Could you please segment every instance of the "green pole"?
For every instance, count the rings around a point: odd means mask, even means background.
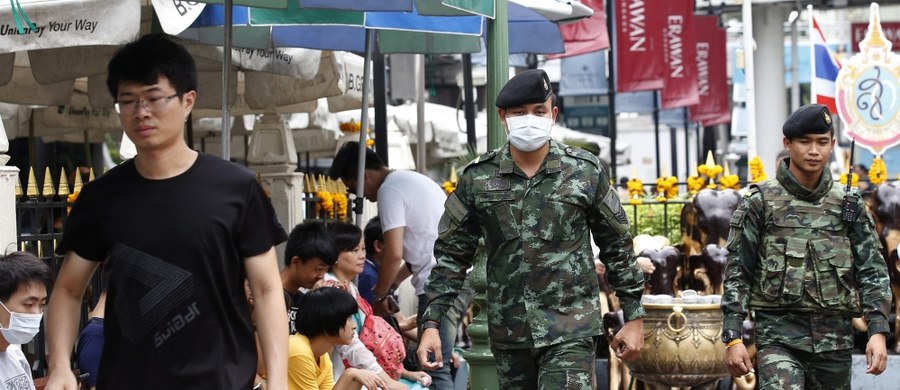
[[[487,42],[487,103],[488,125],[487,146],[489,150],[499,148],[507,142],[506,136],[495,108],[496,96],[509,78],[508,43],[508,9],[507,0],[495,0],[495,18],[488,21]],[[468,328],[468,332],[472,340],[472,347],[464,355],[470,367],[470,390],[492,390],[499,389],[497,375],[496,362],[490,350],[485,293],[486,289],[486,256],[476,256],[475,268],[472,272],[472,287],[475,291],[474,305],[479,309],[479,313]]]
[[[509,51],[508,40],[508,7],[507,0],[495,0],[495,19],[488,21],[487,52],[487,97],[488,131],[487,146],[489,150],[498,148],[506,143],[507,139],[499,118],[496,114],[495,102],[497,94],[509,79],[509,64],[508,55]]]

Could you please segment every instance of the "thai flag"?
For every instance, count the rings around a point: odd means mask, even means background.
[[[811,4],[808,8],[810,17],[810,31],[809,31],[811,54],[811,69],[812,73],[811,84],[811,102],[825,105],[834,116],[837,113],[835,101],[836,91],[835,81],[841,66],[834,54],[828,46],[823,33],[813,14]]]

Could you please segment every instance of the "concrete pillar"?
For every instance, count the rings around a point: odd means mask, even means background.
[[[257,123],[251,133],[250,150],[247,159],[250,168],[259,174],[261,183],[268,192],[277,216],[288,234],[292,228],[303,221],[305,213],[303,178],[303,174],[295,171],[297,164],[297,154],[292,133],[286,123],[279,114],[271,113],[263,116],[261,122]],[[279,267],[283,267],[284,243],[275,248],[279,259]]]
[[[16,182],[19,178],[19,169],[14,166],[5,166],[10,158],[7,154],[9,148],[9,144],[3,123],[0,121],[0,253],[4,253],[16,249],[17,234],[16,217],[15,194]]]
[[[775,160],[782,149],[782,126],[788,115],[787,89],[784,80],[785,71],[784,58],[785,35],[783,27],[790,10],[780,5],[767,4],[753,6],[753,31],[756,44],[756,50],[754,55],[756,119],[756,150],[765,167],[766,173],[770,178],[775,176]]]

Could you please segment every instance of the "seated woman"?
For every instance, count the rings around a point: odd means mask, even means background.
[[[366,250],[363,238],[363,233],[360,228],[352,224],[339,222],[329,224],[329,229],[333,236],[338,252],[338,259],[323,280],[323,285],[338,285],[346,288],[357,301],[359,306],[359,310],[354,317],[358,324],[357,332],[362,340],[366,335],[362,333],[365,324],[374,327],[371,323],[376,318],[366,318],[373,315],[373,311],[365,299],[361,297],[358,288],[351,282],[364,270]],[[406,349],[398,332],[380,318],[376,320],[383,323],[380,330],[373,330],[373,332],[385,332],[384,340],[378,351],[372,350],[379,363],[392,379],[413,388],[419,385],[428,387],[431,383],[431,377],[423,371],[407,371],[402,364]]]
[[[308,292],[302,299],[295,322],[298,333],[289,338],[288,383],[290,390],[331,390],[360,389],[364,386],[369,389],[386,388],[385,381],[369,371],[352,368],[346,369],[336,383],[333,379],[332,364],[328,353],[337,345],[346,345],[350,343],[356,331],[356,321],[352,318],[358,309],[355,298],[339,288],[325,287]]]

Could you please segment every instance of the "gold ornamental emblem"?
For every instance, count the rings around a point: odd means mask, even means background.
[[[824,111],[821,113],[823,114],[823,118],[825,122],[827,125],[831,125],[832,123],[832,119],[828,112]]]

